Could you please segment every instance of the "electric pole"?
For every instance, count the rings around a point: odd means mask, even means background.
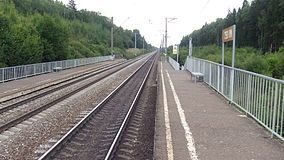
[[[136,43],[137,39],[136,38],[136,34],[138,33],[135,33],[135,50],[137,48]]]
[[[167,36],[168,38],[167,34],[168,30],[167,32],[167,23],[177,19],[178,18],[167,18],[166,16],[165,30],[165,53],[167,56]]]
[[[113,37],[114,35],[113,34],[114,30],[113,25],[114,27],[113,22],[113,17],[111,17],[111,21],[112,25],[111,30],[111,53],[112,57],[114,53],[113,44]]]
[[[167,55],[167,18],[166,18],[165,31],[165,55]]]
[[[144,45],[144,35],[143,38],[143,51],[145,46]]]
[[[163,33],[162,40],[162,45],[161,43],[162,47],[163,49],[164,47],[164,41],[165,37]]]

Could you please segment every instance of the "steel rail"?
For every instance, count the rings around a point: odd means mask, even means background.
[[[70,80],[69,79],[64,81],[65,82],[60,82],[60,83],[45,87],[36,91],[35,92],[51,87],[67,82],[73,80],[77,78],[80,78],[76,80],[63,85],[53,89],[47,91],[33,96],[32,97],[28,97],[26,98],[11,104],[5,106],[0,108],[0,114],[3,114],[1,113],[6,112],[13,109],[17,107],[25,104],[29,102],[45,96],[49,94],[53,93],[64,88],[68,87],[81,81],[84,80],[88,79],[103,72],[107,71],[118,66],[128,63],[131,63],[131,61],[124,61],[126,62],[121,62],[111,65],[106,68],[102,68],[106,66],[103,66],[93,70],[98,70],[95,72],[90,74],[89,72],[79,76],[81,77],[75,77]]]
[[[20,123],[37,114],[60,102],[83,90],[107,77],[115,73],[119,70],[121,70],[121,68],[119,69],[117,69],[100,78],[97,79],[83,86],[78,88],[63,96],[56,99],[49,103],[35,109],[20,116],[0,126],[0,133]],[[131,65],[140,59],[134,59],[134,60],[129,62]]]
[[[121,83],[106,97],[97,105],[81,120],[58,141],[46,152],[38,159],[40,160],[51,159],[62,146],[69,140],[90,120],[92,116],[98,112],[103,106],[106,103],[124,86],[125,86],[130,79],[136,74],[137,74],[140,69],[151,59],[153,55],[152,55],[150,56],[149,56],[147,61],[146,61],[129,76]]]
[[[105,158],[103,159],[108,160],[112,158],[112,154],[115,152],[115,148],[116,148],[121,137],[125,129],[132,114],[136,104],[139,99],[140,96],[142,92],[143,87],[144,87],[147,80],[155,62],[155,58],[147,72],[146,76],[145,76],[141,85],[139,88],[138,92],[137,92],[129,110],[128,111],[124,119],[122,124],[119,129],[119,130],[114,139],[111,145]]]
[[[59,79],[55,81],[59,81],[61,82],[57,82],[53,84],[40,88],[32,91],[28,93],[27,93],[14,97],[4,100],[3,99],[0,103],[1,104],[14,100],[18,98],[22,98],[21,97],[29,95],[42,90],[58,85],[60,85],[61,84],[75,79],[86,75],[89,74],[94,71],[102,69],[102,68],[108,66],[112,66],[107,64],[106,65],[98,66],[100,67],[96,68],[89,69],[85,72],[81,74],[77,75],[74,77],[70,78],[70,77],[62,81],[59,80]],[[122,62],[117,62],[119,63],[111,64],[114,65]],[[0,114],[1,112],[1,107],[0,109]],[[31,89],[30,87],[29,89]]]

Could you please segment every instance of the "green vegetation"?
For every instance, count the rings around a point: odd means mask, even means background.
[[[222,30],[236,23],[237,29],[236,43],[237,47],[247,47],[247,46],[259,49],[263,52],[273,52],[278,50],[282,44],[284,40],[284,0],[273,0],[269,1],[261,0],[254,0],[250,5],[247,0],[244,0],[243,6],[236,11],[236,9],[229,12],[225,19],[219,18],[216,21],[209,24],[206,23],[202,28],[193,32],[189,35],[183,38],[180,45],[184,46],[188,45],[188,38],[192,36],[193,42],[193,46],[202,46],[214,44],[221,46]]]
[[[273,0],[269,1],[259,0],[254,0],[250,5],[247,0],[244,0],[243,6],[237,10],[229,11],[228,15],[224,19],[218,18],[216,21],[209,24],[206,23],[202,28],[193,32],[182,39],[180,45],[180,63],[183,64],[188,54],[188,45],[189,37],[192,37],[193,41],[193,56],[221,63],[221,56],[222,30],[227,27],[236,24],[237,28],[236,43],[237,48],[236,51],[236,57],[235,66],[239,68],[270,76],[277,78],[284,79],[284,10],[284,0]],[[225,65],[231,65],[231,50],[232,42],[226,43],[225,60]]]
[[[130,48],[132,49],[127,49],[125,53],[124,52],[123,57],[127,58],[128,59],[135,58],[133,57],[139,56],[147,52],[146,51],[145,49],[140,49]]]
[[[251,47],[244,47],[236,49],[235,66],[238,68],[243,69],[254,72],[269,76],[280,79],[283,79],[284,71],[284,45],[278,51],[272,54],[264,54],[260,51]],[[219,63],[221,63],[221,47],[214,45],[207,46],[193,47],[193,56],[195,57],[204,59]],[[232,55],[232,48],[225,48],[225,64],[231,67]],[[179,62],[183,65],[188,55],[188,48],[183,46],[180,50],[180,60]],[[174,58],[177,56],[170,54]]]
[[[0,4],[0,67],[11,66],[35,63],[68,59],[88,57],[108,55],[111,53],[110,47],[110,32],[112,25],[110,18],[102,16],[100,13],[83,10],[77,11],[75,0],[70,0],[68,6],[65,6],[62,2],[50,0],[2,0]],[[137,48],[143,48],[143,40],[145,43],[145,49],[152,49],[152,45],[148,44],[138,30],[125,30],[120,27],[114,26],[114,53],[124,56],[127,48],[134,48],[134,32],[137,33]]]

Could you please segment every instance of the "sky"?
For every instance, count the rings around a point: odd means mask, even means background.
[[[114,23],[117,25],[129,30],[138,29],[145,38],[147,42],[157,47],[159,47],[163,38],[163,34],[165,34],[165,27],[166,17],[171,18],[178,18],[168,23],[168,45],[179,44],[183,36],[190,34],[193,31],[202,27],[206,22],[209,23],[214,21],[218,18],[225,18],[229,10],[233,10],[233,8],[238,8],[242,6],[243,0],[75,0],[78,9],[86,9],[91,11],[100,12],[103,16],[110,17],[114,17]],[[67,5],[68,0],[60,0]]]

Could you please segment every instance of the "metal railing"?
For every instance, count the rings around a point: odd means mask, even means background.
[[[221,65],[213,62],[201,59],[188,57],[185,64],[185,68],[191,72],[200,72],[204,74],[204,81],[227,99],[237,106],[247,114],[253,118],[259,123],[272,133],[271,136],[275,135],[279,138],[284,141],[284,81],[248,71]]]
[[[174,69],[176,70],[180,70],[180,64],[170,57],[167,58],[169,58],[169,62]]]
[[[67,69],[95,63],[114,59],[114,56],[99,56],[101,57],[84,58],[80,59],[76,59],[59,61],[42,63],[17,66],[12,67],[0,68],[0,82],[4,82],[18,79],[37,75],[46,73],[53,72],[53,69],[57,67],[61,67],[63,69]]]

